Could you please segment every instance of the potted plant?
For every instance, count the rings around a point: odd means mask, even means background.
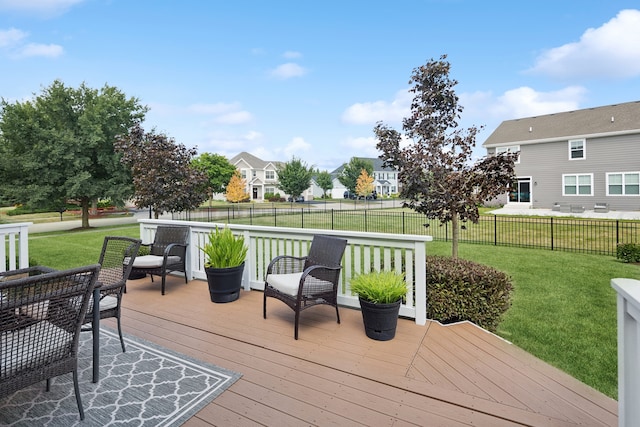
[[[405,281],[404,274],[397,273],[392,271],[380,271],[357,275],[351,281],[351,289],[359,298],[366,335],[375,340],[385,341],[394,339],[400,306],[407,291],[407,286]]]
[[[243,235],[235,236],[228,227],[220,230],[217,226],[216,229],[210,232],[207,243],[200,248],[203,252],[205,256],[205,270],[207,277],[211,301],[213,302],[224,303],[237,300],[239,296],[241,286],[245,260],[247,252]]]

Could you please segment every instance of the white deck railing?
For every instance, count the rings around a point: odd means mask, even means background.
[[[640,361],[640,281],[632,279],[620,278],[611,279],[611,284],[618,294],[617,299],[618,347],[618,405],[619,427],[625,427],[637,426],[640,419]]]
[[[27,268],[29,264],[28,235],[28,227],[33,223],[0,224],[0,272],[22,268]]]
[[[301,256],[306,255],[314,234],[328,234],[345,238],[348,242],[343,259],[343,266],[338,301],[341,305],[359,308],[358,298],[350,292],[350,279],[356,274],[385,269],[404,272],[409,289],[405,302],[401,307],[399,315],[415,319],[416,324],[424,325],[426,320],[426,242],[433,240],[429,236],[407,235],[345,231],[238,225],[228,225],[235,234],[243,233],[249,249],[244,270],[243,286],[245,290],[255,289],[264,290],[264,277],[269,263],[276,255],[286,255]],[[187,278],[206,279],[204,264],[204,254],[198,249],[205,243],[209,233],[217,226],[223,227],[227,225],[214,223],[166,220],[151,220],[141,219],[140,224],[140,233],[143,243],[152,243],[157,225],[162,224],[184,225],[190,227],[190,241],[187,256]]]

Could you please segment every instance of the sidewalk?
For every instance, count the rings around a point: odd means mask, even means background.
[[[139,211],[134,211],[134,216],[103,218],[93,218],[89,220],[90,227],[96,227],[129,224],[136,224],[140,218],[149,218],[149,210],[141,210]],[[81,219],[65,221],[43,223],[33,224],[28,227],[29,234],[56,231],[60,231],[76,229],[81,227],[82,223]],[[164,214],[159,218],[171,218],[171,214]]]
[[[598,219],[611,219],[634,220],[640,220],[640,211],[610,211],[606,213],[595,212],[591,210],[587,210],[581,213],[565,213],[546,209],[530,208],[532,209],[520,208],[505,207],[490,211],[488,213],[499,215],[511,215],[534,216],[548,216],[569,217]]]

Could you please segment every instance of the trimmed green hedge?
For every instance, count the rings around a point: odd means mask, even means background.
[[[427,256],[427,317],[445,323],[468,320],[492,332],[496,331],[503,315],[511,305],[511,294],[513,287],[511,279],[508,275],[491,267],[466,260],[440,256]]]
[[[623,244],[618,244],[616,250],[616,255],[617,259],[620,259],[627,263],[636,262],[640,262],[640,244],[632,243],[625,243]]]

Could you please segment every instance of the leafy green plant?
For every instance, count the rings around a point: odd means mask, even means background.
[[[623,244],[618,244],[616,248],[616,258],[622,260],[627,263],[640,262],[640,244],[632,243],[625,243]]]
[[[217,226],[216,229],[210,232],[208,241],[204,246],[199,247],[205,255],[205,268],[227,268],[239,266],[244,262],[247,252],[247,248],[245,244],[243,235],[236,236],[232,233],[230,228],[223,228],[221,231]]]
[[[404,274],[397,273],[392,271],[380,271],[368,273],[358,275],[351,280],[351,290],[361,298],[373,303],[384,304],[393,303],[403,298],[407,292],[407,286],[405,280]]]
[[[495,333],[503,315],[511,305],[511,293],[513,286],[510,277],[506,274],[494,268],[471,261],[441,256],[427,256],[427,317],[445,323],[467,320]]]

